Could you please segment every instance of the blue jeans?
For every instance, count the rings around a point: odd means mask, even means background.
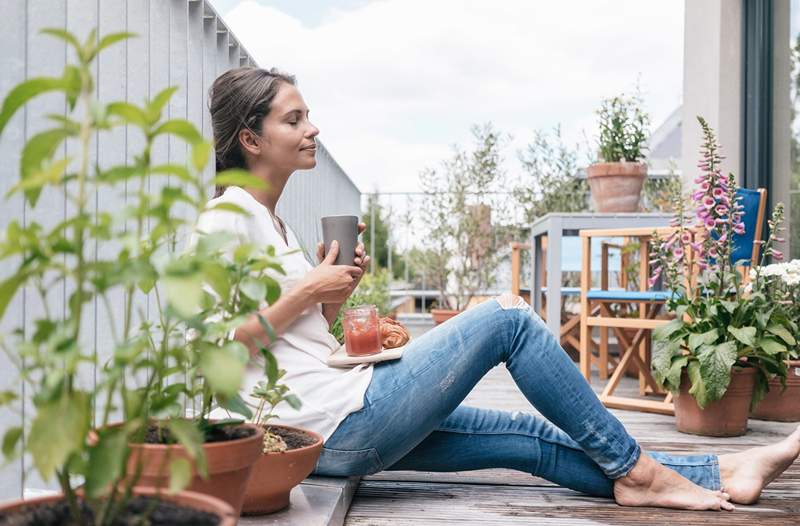
[[[371,474],[383,470],[457,471],[491,468],[511,468],[539,476],[563,486],[595,496],[613,497],[613,480],[625,476],[639,459],[641,448],[620,423],[603,405],[547,328],[527,304],[506,308],[494,300],[481,303],[411,342],[400,360],[376,363],[371,383],[365,394],[363,409],[349,415],[325,443],[314,473],[322,475],[343,476]],[[526,413],[474,408],[460,404],[481,378],[499,363],[504,362],[520,391],[545,418]],[[651,457],[707,489],[720,489],[718,458],[712,455],[679,456],[650,452]]]

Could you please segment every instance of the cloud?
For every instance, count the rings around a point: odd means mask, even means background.
[[[377,186],[385,191],[418,190],[417,173],[426,166],[434,166],[449,153],[451,143],[468,144],[470,124],[492,120],[499,129],[515,134],[510,148],[518,147],[531,137],[532,130],[562,125],[562,133],[569,142],[583,141],[583,133],[594,134],[594,113],[601,98],[632,89],[638,78],[655,125],[679,105],[682,90],[683,2],[676,0],[581,0],[543,1],[381,0],[347,9],[334,9],[313,27],[273,7],[250,0],[237,5],[224,16],[231,29],[262,66],[276,66],[297,75],[300,89],[312,111],[311,120],[321,128],[321,139],[363,192]]]

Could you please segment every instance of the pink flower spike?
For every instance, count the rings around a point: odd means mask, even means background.
[[[718,205],[715,209],[717,214],[722,215],[726,215],[729,211],[727,206],[723,205]]]
[[[772,252],[772,256],[775,260],[779,261],[783,260],[784,256],[782,252],[778,250],[774,250],[773,248]]]
[[[733,230],[736,234],[741,235],[745,234],[745,228],[743,224],[742,223],[738,223],[734,225]]]
[[[725,243],[727,239],[727,232],[725,232],[719,237],[718,242],[721,243]]]
[[[681,236],[681,241],[683,244],[687,244],[691,242],[691,234],[688,232],[684,232]]]
[[[699,184],[703,183],[705,180],[705,176],[700,176],[696,178],[695,177],[694,183]]]
[[[718,198],[718,199],[724,196],[724,192],[723,188],[719,187],[717,187],[713,189],[712,194],[714,198]]]
[[[707,209],[711,209],[716,203],[716,201],[711,197],[708,196],[703,199],[703,204]]]
[[[709,217],[705,221],[705,225],[706,229],[711,230],[715,228],[716,224],[715,220],[714,219]]]
[[[675,248],[674,252],[674,256],[678,259],[682,258],[684,255],[684,251],[682,247],[679,246]]]
[[[710,183],[708,181],[704,181],[700,186],[700,189],[704,192],[708,191],[710,187]]]

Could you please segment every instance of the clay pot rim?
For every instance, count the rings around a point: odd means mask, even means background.
[[[183,490],[173,495],[168,494],[155,488],[137,486],[133,487],[133,495],[149,497],[155,496],[183,507],[212,514],[220,519],[219,526],[232,526],[236,524],[236,515],[233,508],[226,502],[216,497],[206,494],[187,490]],[[18,499],[0,503],[0,511],[8,512],[21,507],[34,507],[64,500],[64,493],[35,497],[28,499]],[[197,506],[198,503],[206,503],[206,506]]]
[[[589,165],[586,169],[587,178],[616,177],[639,177],[644,178],[647,173],[647,164],[643,162],[621,161],[616,162],[600,162]]]
[[[262,456],[297,454],[301,454],[309,451],[319,446],[324,442],[324,438],[319,433],[303,428],[293,426],[278,424],[262,424],[261,427],[266,433],[266,427],[286,429],[300,431],[309,435],[317,440],[312,444],[298,448],[288,450],[284,452],[277,452],[277,451],[266,453],[261,453]]]
[[[462,310],[452,309],[443,309],[435,308],[437,309],[432,309],[430,310],[431,314],[436,313],[434,312],[443,313],[459,313],[463,312],[463,308]]]
[[[264,432],[260,426],[247,422],[235,425],[239,426],[253,428],[255,432],[252,436],[230,440],[206,443],[202,444],[203,449],[212,450],[244,444],[250,441],[258,441],[262,443]],[[129,442],[128,445],[131,449],[140,449],[153,451],[160,450],[185,449],[183,445],[179,443],[175,444],[160,444],[138,443]],[[122,424],[113,424],[116,426]]]

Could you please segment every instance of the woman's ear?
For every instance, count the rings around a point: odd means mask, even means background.
[[[260,152],[260,141],[251,130],[247,128],[244,128],[239,131],[238,138],[243,151],[248,153],[254,156],[258,156]]]

